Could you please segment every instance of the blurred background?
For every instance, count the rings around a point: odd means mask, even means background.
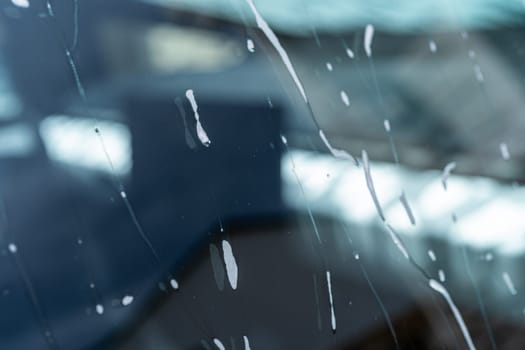
[[[521,0],[418,1],[208,0],[3,0],[0,4],[0,318],[0,348],[6,349],[407,349],[520,349],[525,341],[525,311],[523,267],[525,252],[525,142],[525,3]],[[445,293],[430,287],[437,280]]]

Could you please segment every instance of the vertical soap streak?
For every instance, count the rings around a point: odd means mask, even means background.
[[[396,246],[401,252],[405,258],[405,259],[410,260],[410,256],[406,248],[398,235],[393,228],[393,227],[388,224],[386,224],[387,230],[389,233],[393,241]]]
[[[381,206],[377,196],[372,178],[370,169],[369,165],[369,161],[367,153],[365,150],[362,150],[362,156],[364,172],[367,185],[368,189],[373,201],[377,211],[382,221],[385,221],[385,217]]]
[[[454,162],[449,162],[444,168],[442,174],[442,184],[444,189],[447,190],[447,181],[451,173],[456,167],[456,163]]]
[[[400,197],[400,200],[410,221],[412,225],[415,225],[416,223],[415,217],[409,203],[407,198],[405,192],[403,191]]]
[[[474,350],[476,349],[474,345],[469,332],[459,311],[454,303],[445,287],[440,283],[430,278],[429,282],[429,286],[444,297],[449,306],[452,311],[467,344],[470,350]]]
[[[198,113],[198,106],[192,89],[188,89],[186,92],[186,96],[190,103],[192,107],[196,121],[196,127],[197,135],[202,144],[206,147],[210,146],[211,142],[200,121],[200,117]]]
[[[255,52],[255,48],[254,43],[252,39],[247,39],[247,47],[248,51],[252,53]]]
[[[428,250],[428,254],[430,259],[434,262],[436,261],[436,257],[434,251],[432,250]]]
[[[358,163],[356,159],[351,155],[347,152],[343,150],[337,149],[333,147],[332,146],[325,135],[323,130],[319,129],[319,133],[320,137],[326,146],[330,151],[334,157],[347,160],[351,160],[357,165]]]
[[[343,103],[347,106],[351,105],[350,104],[350,101],[348,96],[346,92],[342,90],[340,93],[341,99]]]
[[[226,350],[224,345],[223,344],[218,338],[214,338],[213,341],[213,342],[219,350]]]
[[[210,254],[210,258],[215,281],[217,286],[220,291],[224,291],[225,272],[223,264],[221,259],[219,250],[214,244],[210,244],[209,248]]]
[[[336,330],[336,319],[335,315],[333,299],[331,283],[331,276],[330,271],[327,270],[326,273],[327,284],[328,288],[329,298],[330,309],[331,319],[331,323],[332,331],[335,332]]]
[[[367,57],[371,57],[372,53],[372,49],[371,47],[373,39],[374,33],[374,26],[370,24],[368,24],[365,29],[364,40],[364,47]]]
[[[504,160],[508,160],[510,159],[510,155],[507,144],[505,143],[500,143],[499,148],[500,146],[500,151],[501,155]]]
[[[251,350],[250,344],[249,340],[247,336],[243,336],[243,338],[244,346],[245,350]]]
[[[502,277],[511,295],[517,295],[517,291],[512,280],[507,272],[502,273]]]
[[[438,273],[439,279],[441,283],[444,283],[446,279],[444,271],[441,269],[439,269]]]
[[[274,47],[278,53],[286,67],[293,80],[305,102],[308,102],[308,100],[304,89],[286,52],[280,43],[277,37],[273,31],[264,19],[260,14],[253,1],[254,0],[246,0],[250,7],[255,17],[257,26],[261,29],[270,42]]]
[[[227,276],[232,289],[237,290],[238,274],[238,269],[237,264],[235,258],[233,254],[232,248],[229,242],[223,239],[222,244],[224,261],[226,268]]]

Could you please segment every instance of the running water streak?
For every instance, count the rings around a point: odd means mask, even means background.
[[[369,161],[367,152],[364,150],[362,150],[362,154],[363,166],[365,177],[368,189],[373,201],[377,211],[382,221],[385,221],[385,217],[381,206],[377,196],[372,178],[369,165]]]
[[[279,40],[273,31],[268,24],[260,14],[253,1],[254,0],[246,0],[250,7],[255,17],[257,26],[261,29],[270,42],[274,47],[278,53],[286,67],[293,80],[305,102],[309,102],[302,84],[289,58],[287,53],[281,44]]]
[[[470,334],[458,309],[452,300],[448,292],[444,286],[440,283],[435,280],[431,279],[429,281],[429,286],[437,292],[442,295],[448,304],[454,315],[463,335],[466,342],[470,350],[474,350],[476,349],[471,338]]]
[[[327,284],[328,288],[329,298],[330,307],[331,319],[331,326],[334,333],[336,330],[336,319],[335,315],[333,299],[331,281],[331,273],[327,269],[326,274]]]

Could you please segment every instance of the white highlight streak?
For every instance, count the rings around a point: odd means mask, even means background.
[[[335,332],[336,330],[336,321],[333,303],[332,289],[331,286],[331,276],[330,271],[327,270],[326,273],[327,282],[329,295],[330,308],[331,314],[331,326],[333,331]]]
[[[227,274],[228,279],[233,290],[237,290],[238,274],[238,269],[237,264],[235,258],[233,254],[232,248],[229,242],[223,239],[222,243],[223,253]]]
[[[428,250],[428,254],[431,260],[434,262],[436,261],[436,257],[434,252],[432,251],[434,250]]]
[[[384,127],[386,131],[386,132],[390,133],[391,132],[391,128],[390,123],[388,119],[385,119],[384,122]]]
[[[196,127],[197,135],[202,144],[206,147],[210,146],[211,142],[201,124],[200,119],[198,112],[198,106],[195,99],[194,95],[193,90],[189,89],[186,92],[186,96],[188,100],[189,100],[193,110],[195,119],[196,119]]]
[[[438,274],[440,282],[444,283],[446,279],[444,271],[440,269],[438,272]]]
[[[442,184],[444,189],[447,190],[447,181],[449,177],[451,172],[456,168],[456,163],[454,162],[449,162],[445,167],[442,174]]]
[[[510,158],[510,154],[507,146],[506,143],[500,143],[499,148],[500,146],[500,152],[504,160],[509,160]]]
[[[308,100],[304,89],[286,52],[280,43],[277,37],[273,31],[259,13],[253,1],[254,0],[246,0],[250,7],[256,19],[257,26],[261,29],[271,43],[277,51],[290,74],[294,82],[301,94],[305,102],[308,102]]]
[[[247,47],[248,51],[252,53],[256,51],[255,50],[254,43],[252,39],[247,39]]]
[[[408,261],[410,258],[409,254],[404,245],[400,239],[398,235],[391,226],[387,224],[386,226],[391,237],[393,241],[396,246],[401,252]]]
[[[319,129],[319,134],[322,140],[330,151],[334,157],[342,159],[351,160],[355,161],[354,156],[353,158],[350,154],[343,150],[337,149],[331,146],[331,145],[325,135],[323,130]]]
[[[243,338],[245,350],[251,350],[251,349],[248,337],[247,336],[243,336]]]
[[[368,24],[365,29],[364,40],[364,48],[367,56],[371,58],[372,52],[372,51],[371,47],[374,34],[374,26],[370,24]]]
[[[380,217],[382,221],[385,221],[385,217],[379,201],[377,196],[371,174],[369,163],[368,155],[366,151],[362,149],[362,154],[363,166],[367,187],[372,198],[373,202]]]
[[[225,346],[222,343],[218,338],[214,338],[213,341],[215,345],[216,345],[218,349],[223,350],[225,350]]]
[[[451,298],[448,292],[442,284],[430,278],[429,282],[429,286],[436,291],[442,295],[449,305],[463,334],[464,337],[470,350],[474,350],[476,349],[473,343],[469,332],[459,311],[454,303]]]
[[[349,98],[346,92],[345,91],[341,91],[340,93],[341,99],[346,106],[349,106],[350,104]]]
[[[505,271],[502,275],[504,281],[512,296],[517,294],[517,291],[508,273],[506,272]]]

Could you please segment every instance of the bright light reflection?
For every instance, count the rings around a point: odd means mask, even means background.
[[[444,191],[441,181],[441,170],[417,172],[387,163],[370,162],[370,167],[377,195],[385,213],[387,221],[395,227],[401,235],[432,235],[456,243],[467,244],[478,249],[493,249],[505,254],[520,254],[525,248],[525,222],[522,218],[525,211],[525,189],[501,184],[489,178],[459,176],[452,173],[448,181],[448,190]],[[305,210],[305,198],[298,188],[297,180],[291,169],[290,156],[294,159],[296,170],[305,191],[306,199],[314,213],[330,216],[365,226],[370,225],[379,219],[366,184],[363,169],[327,155],[297,150],[293,150],[282,157],[282,175],[284,183],[284,200],[290,206],[299,210]],[[416,220],[416,226],[412,226],[399,198],[404,188]],[[452,214],[458,217],[457,224],[452,222]]]
[[[115,173],[121,175],[129,172],[132,164],[131,149],[131,136],[128,128],[123,124],[107,121],[95,121],[94,119],[57,115],[48,117],[40,123],[40,133],[49,157],[53,160],[78,166],[111,173],[111,168],[105,154],[99,138],[94,130],[95,125],[100,129],[105,147],[113,165]]]

